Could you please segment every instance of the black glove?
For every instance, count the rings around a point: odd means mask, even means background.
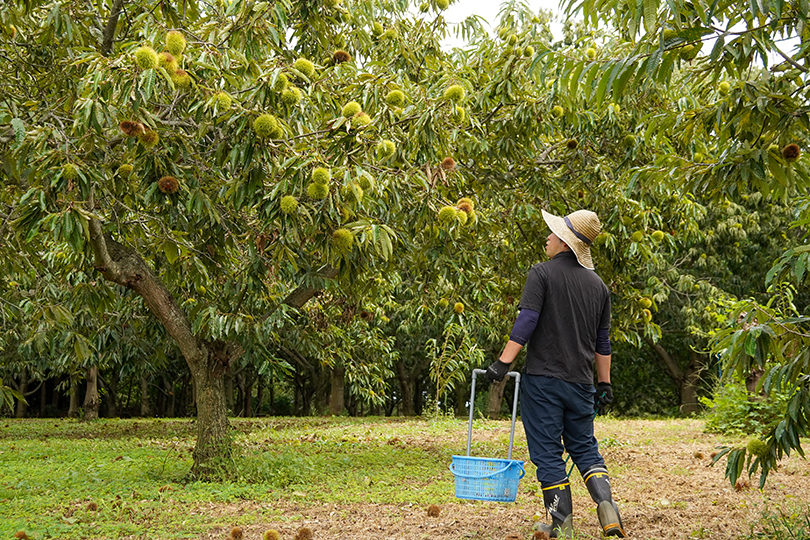
[[[598,414],[601,415],[605,413],[607,407],[613,400],[613,393],[611,384],[606,382],[599,382],[596,386],[596,399],[595,406]]]
[[[491,381],[501,381],[510,370],[510,364],[504,363],[499,359],[488,367],[485,374],[487,378]]]

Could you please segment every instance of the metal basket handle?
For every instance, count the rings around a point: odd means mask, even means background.
[[[450,464],[449,469],[454,476],[469,479],[480,479],[494,477],[500,475],[508,470],[512,466],[517,464],[520,468],[520,475],[517,480],[522,479],[525,474],[525,470],[521,461],[512,460],[511,462],[506,464],[502,469],[494,472],[482,475],[468,475],[457,472],[453,467],[453,463]]]
[[[511,371],[505,376],[515,378],[515,391],[513,401],[511,427],[507,459],[511,459],[512,455],[516,419],[518,402],[519,386],[521,376],[519,372]],[[468,426],[468,437],[466,451],[466,456],[470,456],[475,395],[476,383],[476,375],[485,375],[486,370],[480,369],[473,369],[472,374],[470,405],[470,410]]]

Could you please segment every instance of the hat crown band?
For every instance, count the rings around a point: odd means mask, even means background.
[[[569,229],[577,238],[585,243],[585,244],[590,245],[592,244],[592,240],[585,235],[576,230],[568,216],[563,217],[565,223]]]

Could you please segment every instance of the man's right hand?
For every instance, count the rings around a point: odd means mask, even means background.
[[[510,364],[504,363],[499,359],[488,367],[485,374],[487,378],[491,381],[501,381],[506,375],[509,371],[510,367]]]
[[[606,382],[599,382],[596,386],[596,395],[595,406],[598,414],[601,415],[605,414],[606,408],[613,402],[613,393],[611,384]]]

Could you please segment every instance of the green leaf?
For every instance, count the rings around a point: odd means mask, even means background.
[[[754,357],[756,353],[757,344],[756,341],[756,337],[753,332],[749,332],[746,336],[744,344],[744,349],[745,353],[749,356]]]
[[[22,120],[16,117],[11,120],[11,126],[12,126],[15,138],[15,145],[18,146],[22,143],[25,138],[26,134],[25,126]]]
[[[690,42],[696,41],[700,39],[704,36],[714,33],[712,29],[704,27],[698,26],[680,30],[678,36],[683,38],[685,41]]]
[[[649,33],[653,32],[657,25],[657,20],[658,0],[642,0],[643,4],[643,17],[645,30]]]
[[[585,66],[585,63],[579,63],[571,74],[568,86],[568,90],[570,95],[576,95],[578,87],[581,74]]]
[[[662,57],[662,52],[660,49],[656,49],[650,56],[647,60],[646,75],[647,81],[653,80],[653,75],[658,67]]]
[[[176,260],[180,257],[181,253],[176,243],[170,240],[165,240],[162,247],[165,255],[167,259],[170,264],[174,264]]]
[[[148,69],[141,73],[139,80],[139,88],[144,100],[147,101],[151,99],[154,90],[155,78],[155,69]]]
[[[76,358],[80,363],[84,363],[91,357],[91,353],[85,338],[77,334],[73,334],[74,351]]]
[[[716,40],[713,48],[708,59],[712,62],[714,62],[719,58],[723,51],[725,46],[725,40],[723,35],[720,35]]]
[[[785,170],[777,160],[772,158],[768,160],[768,168],[770,172],[773,176],[782,186],[788,186],[788,181]]]
[[[627,82],[635,73],[637,67],[636,63],[638,56],[630,57],[625,60],[621,68],[621,73],[619,77],[616,77],[613,83],[612,100],[617,103],[620,100],[622,93],[627,84]]]
[[[606,90],[610,81],[612,77],[612,73],[615,67],[615,62],[608,62],[603,68],[603,73],[598,86],[596,95],[595,100],[597,104],[601,104],[603,102]]]
[[[593,93],[593,82],[595,78],[600,72],[600,67],[598,63],[594,63],[589,65],[587,69],[584,73],[584,78],[583,89],[587,98],[590,99]]]

